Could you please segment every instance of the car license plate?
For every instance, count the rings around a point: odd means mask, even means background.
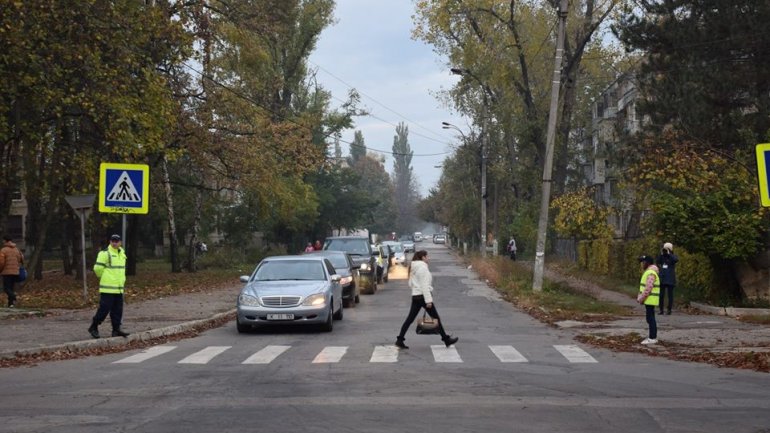
[[[292,314],[268,314],[267,317],[268,320],[292,320],[294,319],[294,315]]]

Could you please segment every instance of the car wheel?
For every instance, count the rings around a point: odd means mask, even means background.
[[[341,305],[337,312],[333,314],[333,319],[336,320],[342,320],[343,318],[343,309]],[[333,306],[333,301],[332,304]]]
[[[246,333],[248,332],[252,329],[250,325],[241,324],[240,321],[239,322],[236,318],[236,326],[238,333]]]
[[[331,332],[333,329],[333,306],[330,306],[329,308],[328,316],[326,321],[322,326],[322,330],[325,332]]]
[[[355,305],[354,301],[351,299],[343,299],[342,304],[343,308],[350,308]]]
[[[357,293],[355,296],[355,302],[356,304],[360,303],[360,297]]]
[[[388,281],[388,276],[387,274],[383,277],[383,280],[386,284]]]

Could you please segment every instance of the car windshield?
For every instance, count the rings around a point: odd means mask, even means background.
[[[345,269],[350,266],[346,257],[342,255],[335,254],[333,255],[326,256],[335,268],[336,269]]]
[[[326,280],[324,269],[323,262],[316,260],[298,261],[300,260],[283,260],[279,261],[267,261],[262,263],[257,270],[255,277],[255,281],[272,281],[295,280]]]
[[[365,255],[369,253],[368,244],[368,239],[329,239],[324,246],[324,250],[344,251],[349,253]]]

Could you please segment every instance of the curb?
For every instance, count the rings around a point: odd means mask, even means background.
[[[694,302],[690,302],[690,305],[694,308],[701,311],[716,315],[734,317],[751,315],[764,316],[770,315],[770,309],[764,308],[749,308],[727,307],[720,307]]]
[[[38,355],[44,353],[67,352],[75,352],[87,349],[106,347],[115,347],[124,346],[136,341],[146,341],[161,337],[165,337],[183,333],[204,325],[223,319],[236,313],[237,309],[232,309],[225,312],[216,314],[206,319],[200,319],[160,328],[134,333],[126,337],[112,337],[77,341],[53,345],[24,349],[0,352],[0,359],[12,359],[18,357]]]

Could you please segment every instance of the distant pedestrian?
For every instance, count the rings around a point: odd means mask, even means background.
[[[314,250],[317,251],[321,251],[322,249],[322,245],[320,241],[321,240],[316,240],[313,246]]]
[[[456,343],[459,339],[446,334],[441,320],[434,304],[432,294],[433,289],[432,284],[432,276],[428,267],[428,254],[426,250],[420,250],[415,253],[409,266],[408,277],[408,285],[411,289],[412,294],[410,311],[402,326],[396,341],[395,345],[402,349],[408,349],[405,343],[405,335],[408,329],[417,316],[420,311],[423,307],[430,316],[438,321],[438,329],[444,344],[448,347]]]
[[[3,281],[3,288],[8,298],[8,307],[14,309],[17,297],[14,288],[20,273],[20,268],[24,263],[23,254],[18,249],[11,236],[5,235],[3,247],[0,250],[0,271]]]
[[[126,337],[131,335],[121,329],[124,300],[124,288],[126,279],[125,268],[127,257],[125,251],[121,246],[121,237],[114,233],[110,239],[110,244],[98,254],[93,269],[99,280],[99,289],[100,297],[99,306],[88,331],[93,338],[100,338],[98,327],[109,314],[112,327],[112,337]]]
[[[513,236],[511,236],[506,248],[506,250],[510,256],[511,260],[515,261],[516,260],[516,256],[517,250],[516,242]]]
[[[651,256],[644,255],[639,258],[642,274],[640,282],[639,294],[637,298],[637,302],[645,306],[646,314],[646,319],[649,330],[648,337],[643,340],[640,344],[647,345],[657,344],[657,327],[655,315],[655,311],[656,307],[659,303],[660,287],[660,279],[658,273],[658,269]]]
[[[678,261],[678,256],[673,253],[673,244],[667,241],[663,246],[661,253],[657,258],[656,263],[660,270],[660,300],[659,313],[663,316],[666,296],[668,297],[668,306],[666,310],[667,315],[671,315],[673,304],[673,294],[676,281],[675,268]]]
[[[313,244],[310,242],[308,242],[304,250],[304,252],[308,253],[311,252],[315,251]]]

